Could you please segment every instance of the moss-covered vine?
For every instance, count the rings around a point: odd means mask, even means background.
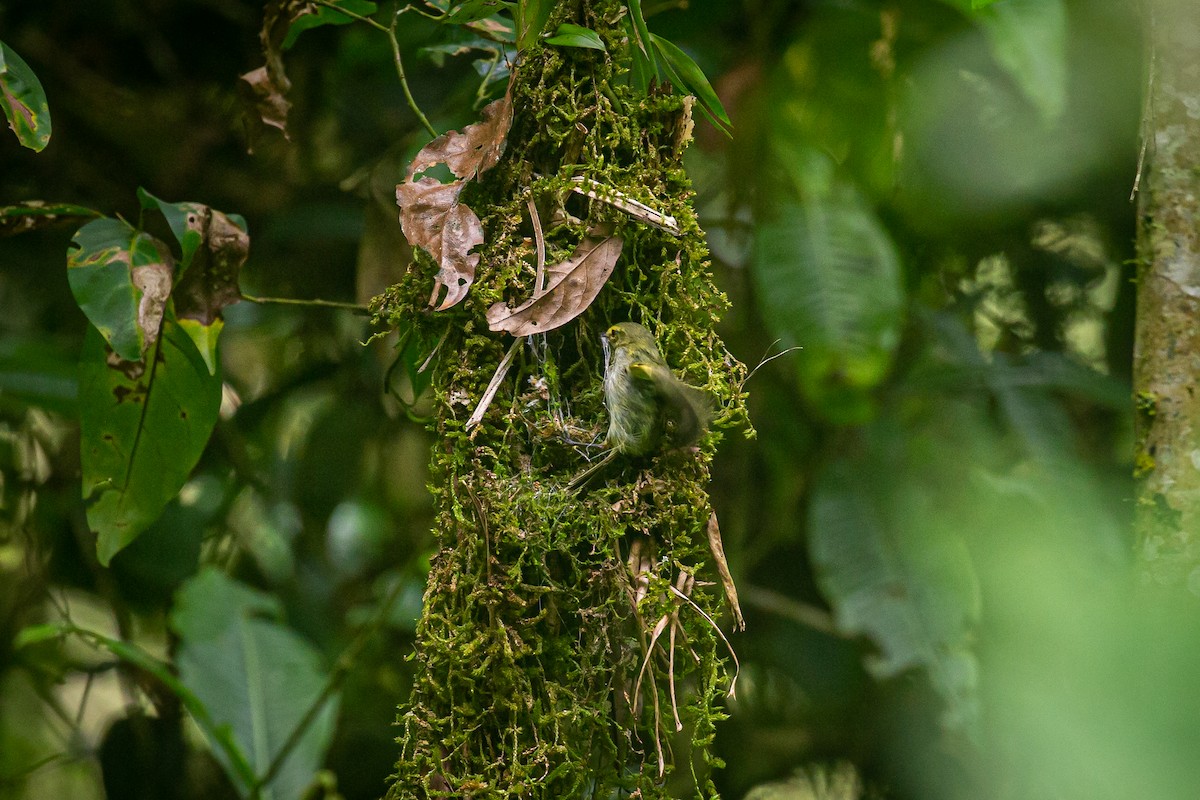
[[[513,75],[514,120],[504,158],[463,196],[482,219],[487,239],[474,286],[463,304],[437,314],[426,306],[435,265],[421,253],[404,280],[376,300],[377,318],[423,341],[441,341],[433,365],[434,445],[431,486],[437,507],[437,544],[418,630],[416,683],[399,720],[401,750],[389,799],[441,796],[482,798],[665,797],[683,791],[711,795],[712,738],[730,676],[722,643],[708,621],[670,589],[683,573],[697,578],[689,599],[713,619],[721,617],[723,600],[704,532],[711,510],[705,487],[720,428],[746,426],[742,366],[725,349],[713,326],[728,301],[714,286],[681,159],[691,129],[685,101],[664,91],[636,97],[623,82],[620,65],[600,51],[532,47]],[[717,428],[696,448],[616,464],[584,494],[565,488],[595,452],[574,442],[599,440],[607,422],[602,400],[600,331],[628,318],[649,326],[676,373],[713,395]],[[493,302],[527,297],[534,277],[530,200],[538,210],[550,264],[567,256],[591,226],[607,221],[626,242],[615,272],[589,311],[566,327],[526,339],[479,427],[468,432],[465,425],[512,340],[488,331],[483,314]],[[585,176],[675,217],[683,232],[677,237],[569,190],[572,176]],[[579,18],[616,48],[621,5],[611,0],[595,0]],[[654,629],[665,616],[669,622],[653,644]]]

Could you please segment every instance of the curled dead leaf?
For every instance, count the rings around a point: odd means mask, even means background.
[[[429,304],[439,310],[450,308],[464,299],[473,281],[480,256],[471,250],[484,242],[482,225],[475,212],[457,200],[464,183],[442,184],[428,176],[414,182],[408,181],[397,186],[397,202],[401,209],[400,219],[403,232],[411,245],[423,248],[433,256],[439,266]],[[439,305],[437,300],[444,286],[446,295]]]
[[[283,45],[293,21],[303,16],[315,13],[316,9],[309,0],[271,0],[265,5],[262,29],[259,36],[266,62],[263,66],[240,76],[240,88],[254,110],[253,115],[247,114],[246,121],[248,142],[252,151],[255,140],[265,126],[277,128],[287,138],[287,115],[291,105],[285,96],[292,86],[284,70],[282,55]]]
[[[513,309],[503,302],[494,304],[486,314],[491,331],[506,331],[515,336],[524,336],[547,332],[562,326],[574,319],[590,306],[611,274],[623,248],[622,238],[610,234],[610,228],[595,227],[567,260],[547,267],[548,283],[544,293],[533,297]]]

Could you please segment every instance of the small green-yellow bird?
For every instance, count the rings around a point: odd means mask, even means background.
[[[703,392],[682,382],[672,372],[662,356],[650,331],[638,323],[624,322],[612,325],[602,337],[605,356],[604,385],[605,401],[610,418],[605,444],[610,452],[603,459],[572,481],[572,487],[581,486],[617,455],[642,456],[664,449],[687,446],[696,442],[704,432],[710,417],[708,400]]]

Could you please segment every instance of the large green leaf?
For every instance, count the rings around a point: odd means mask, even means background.
[[[887,231],[855,186],[839,176],[825,155],[810,150],[800,155],[810,161],[793,167],[798,191],[781,190],[777,205],[763,212],[756,230],[752,272],[766,319],[776,336],[803,348],[797,355],[802,391],[813,406],[831,421],[848,424],[865,421],[871,414],[870,392],[887,376],[903,322],[903,287],[898,253]]]
[[[78,364],[76,352],[55,346],[43,337],[30,336],[26,337],[9,335],[0,340],[0,401],[16,400],[23,404],[27,404],[74,416],[77,410],[78,382],[77,372]]]
[[[1060,0],[942,0],[966,14],[983,30],[989,41],[994,57],[1046,119],[1053,120],[1061,116],[1065,108],[1067,88],[1067,19],[1065,3]]]
[[[149,234],[136,230],[122,219],[102,218],[85,224],[74,236],[68,254],[68,280],[76,301],[90,321],[122,360],[141,361],[158,336],[174,275],[174,262],[165,246]]]
[[[112,556],[131,542],[157,518],[167,503],[178,493],[204,450],[217,419],[221,395],[221,380],[211,375],[195,345],[172,319],[164,322],[161,337],[146,362],[124,360],[106,346],[100,334],[91,327],[86,335],[80,365],[79,403],[81,416],[81,448],[82,484],[89,524],[98,535],[97,548],[101,563],[107,565]]]
[[[0,41],[0,104],[11,128],[22,145],[39,152],[47,146],[52,132],[51,119],[44,91],[36,75],[19,55],[4,43]]]
[[[1006,0],[979,9],[975,15],[989,39],[995,57],[1047,120],[1060,118],[1065,109],[1067,89],[1067,21],[1064,0]]]
[[[245,753],[258,780],[262,779],[298,725],[306,725],[289,756],[259,796],[265,799],[289,800],[301,797],[319,768],[334,731],[337,702],[332,698],[310,719],[305,719],[310,708],[321,698],[328,678],[318,651],[278,620],[282,613],[276,598],[244,586],[210,567],[191,580],[179,591],[170,624],[182,640],[177,660],[182,683],[201,700],[217,727],[229,730],[238,750]],[[252,794],[254,787],[220,749],[213,750],[244,797]]]
[[[968,641],[979,613],[979,587],[965,542],[953,531],[939,504],[938,494],[920,480],[920,463],[905,451],[907,431],[880,431],[878,425],[868,430],[866,451],[837,458],[820,474],[813,489],[809,515],[809,545],[819,584],[834,610],[836,624],[844,633],[867,636],[879,650],[867,660],[868,669],[879,678],[888,678],[914,668],[922,668],[947,705],[946,722],[952,727],[970,727],[976,719],[977,663]]]

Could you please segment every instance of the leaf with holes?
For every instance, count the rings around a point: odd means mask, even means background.
[[[164,215],[182,250],[178,278],[172,293],[177,320],[196,345],[213,375],[217,372],[217,341],[224,324],[222,309],[241,300],[238,277],[247,257],[249,242],[244,219],[236,215],[229,215],[204,205],[190,202],[167,203],[139,188],[139,198],[144,208],[158,210]]]
[[[424,249],[433,256],[439,267],[429,304],[440,311],[451,307],[463,300],[473,282],[480,255],[471,250],[484,243],[483,228],[479,219],[469,207],[458,202],[463,183],[442,184],[432,178],[424,177],[415,182],[405,182],[397,186],[397,202],[401,209],[400,220],[403,231],[410,244]],[[445,298],[438,304],[443,286],[446,290]]]
[[[412,182],[414,176],[440,163],[445,163],[458,178],[469,180],[491,168],[497,163],[504,150],[512,120],[511,83],[508,94],[484,107],[481,121],[465,127],[461,133],[452,130],[434,139],[418,152],[410,166],[407,175],[407,182]]]
[[[466,182],[495,165],[503,152],[512,118],[511,93],[484,108],[482,121],[468,126],[461,132],[451,131],[434,139],[419,152],[410,165],[405,182],[397,185],[397,203],[401,209],[400,220],[404,234],[410,244],[423,249],[433,256],[439,267],[429,304],[439,310],[450,308],[464,299],[473,282],[480,255],[471,251],[484,242],[482,224],[473,210],[458,201]],[[460,180],[444,184],[426,175],[414,181],[414,176],[440,163],[445,163]],[[444,299],[438,303],[443,287],[447,290]]]
[[[550,331],[568,323],[589,307],[613,271],[623,246],[623,239],[595,227],[566,261],[547,267],[548,283],[544,293],[535,292],[532,298],[512,309],[504,302],[494,304],[486,314],[490,329],[494,331],[506,331],[515,336],[523,336]]]
[[[51,118],[45,93],[36,75],[21,57],[4,43],[0,41],[0,104],[11,128],[22,145],[39,153],[47,146],[52,132]]]
[[[90,527],[97,535],[98,559],[105,565],[154,521],[186,481],[207,444],[217,418],[221,396],[221,381],[210,373],[192,341],[172,319],[163,322],[161,336],[144,361],[126,360],[107,346],[103,337],[92,327],[86,335],[79,370],[82,488]]]
[[[77,303],[89,320],[121,359],[132,362],[141,361],[157,339],[174,276],[174,261],[166,247],[154,237],[135,229],[121,219],[103,218],[85,224],[74,236],[68,254],[68,281]]]

